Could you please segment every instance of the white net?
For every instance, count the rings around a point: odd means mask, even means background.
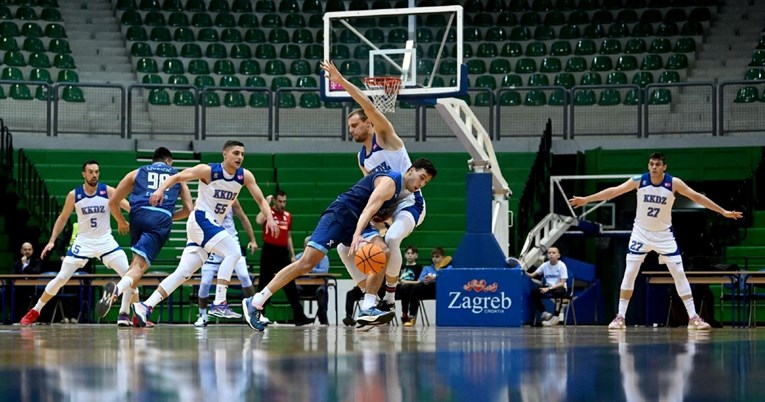
[[[395,113],[395,104],[401,83],[401,79],[396,77],[368,77],[363,79],[365,85],[367,90],[367,95],[371,97],[374,104],[382,113]]]

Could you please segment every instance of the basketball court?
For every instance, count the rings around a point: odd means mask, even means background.
[[[725,328],[707,333],[690,332],[683,328],[629,328],[624,332],[610,333],[605,327],[505,328],[422,328],[380,327],[364,333],[351,328],[274,326],[258,333],[243,325],[219,325],[201,329],[188,325],[160,325],[153,329],[118,328],[114,325],[53,325],[3,327],[0,341],[2,382],[0,392],[4,400],[15,401],[273,401],[494,401],[759,400],[765,393],[763,331]]]

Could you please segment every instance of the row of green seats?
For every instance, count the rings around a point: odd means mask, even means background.
[[[170,11],[182,11],[201,12],[205,11],[218,12],[235,12],[239,13],[258,12],[274,12],[278,11],[284,13],[299,13],[301,9],[296,0],[288,0],[280,1],[277,9],[276,2],[260,0],[256,1],[246,0],[210,0],[206,6],[204,0],[162,0],[140,0],[137,4],[136,0],[117,0],[115,7],[119,10]],[[303,13],[322,13],[322,2],[318,0],[304,0],[302,9]],[[330,4],[334,3],[336,9],[338,3],[342,6],[342,0],[328,0]]]
[[[9,36],[0,36],[0,50],[5,51],[17,51],[21,50],[32,53],[39,53],[48,51],[57,54],[67,54],[71,53],[69,42],[65,39],[58,38],[48,39],[47,49],[43,41],[43,39],[35,37],[27,37],[23,39]],[[21,46],[17,45],[21,41]]]
[[[198,97],[198,104],[203,104],[207,107],[218,107],[222,105],[231,108],[242,108],[246,106],[254,108],[268,108],[272,102],[269,92],[251,92],[248,99],[243,93],[236,91],[227,91],[223,96],[223,102],[217,92],[205,92]],[[163,89],[155,88],[150,91],[148,100],[150,104],[158,106],[174,105],[179,106],[194,106],[197,102],[197,97],[191,90],[175,90],[171,102],[170,91]],[[298,99],[293,93],[279,93],[274,102],[281,108],[293,108],[297,107],[310,109],[319,108],[324,104],[318,94],[313,92],[300,94]],[[341,107],[334,103],[327,102],[324,106],[336,108]]]
[[[77,67],[71,54],[55,54],[52,63],[48,54],[44,52],[40,52],[30,53],[28,59],[24,55],[23,51],[6,51],[3,57],[3,63],[8,66],[19,67],[23,67],[27,66],[38,68],[49,68],[53,67],[61,69],[73,69]]]
[[[50,7],[43,8],[39,14],[35,8],[28,6],[20,6],[16,8],[15,13],[8,7],[0,4],[0,19],[8,20],[13,19],[28,21],[41,20],[55,22],[63,20],[58,9]]]
[[[578,84],[583,85],[627,85],[630,81],[628,75],[623,71],[603,72],[586,71],[581,73],[570,73],[564,72],[553,75],[552,84],[556,86],[562,86],[569,89]],[[507,88],[529,86],[550,86],[550,74],[534,73],[528,75],[524,86],[524,76],[516,74],[509,74],[502,77],[499,86],[495,76],[485,75],[476,77],[471,88],[484,88],[492,90],[499,88]],[[672,83],[681,81],[681,76],[679,72],[674,70],[661,71],[657,82],[652,71],[640,71],[633,74],[631,83],[643,87],[655,82],[664,83]],[[605,81],[603,78],[605,73]]]
[[[29,70],[28,79],[31,81],[38,81],[52,83],[53,81],[51,71],[44,68],[33,68]],[[13,67],[5,67],[0,75],[0,79],[11,81],[24,81],[24,76],[21,68]],[[65,69],[63,70],[58,70],[56,82],[79,82],[79,76],[76,71]]]
[[[596,104],[601,106],[628,105],[636,105],[646,102],[650,105],[666,105],[672,102],[672,91],[666,88],[657,88],[652,91],[645,101],[643,97],[643,92],[633,89],[628,90],[610,89],[605,89],[596,93],[594,90],[577,90],[573,97],[572,103],[577,106],[591,106]],[[552,91],[548,97],[547,91],[532,90],[525,93],[525,100],[518,91],[506,91],[501,93],[498,101],[501,106],[541,106],[545,105],[562,106],[566,104],[568,94],[562,90]],[[493,99],[479,92],[472,103],[473,106],[494,106]]]
[[[35,22],[26,22],[21,25],[21,29],[14,21],[5,20],[0,23],[0,36],[7,36],[14,37],[18,36],[35,37],[39,38],[43,37],[54,38],[65,38],[67,37],[65,29],[60,23],[47,23],[44,28],[39,24]]]
[[[265,62],[262,71],[259,61],[251,59],[240,60],[238,70],[233,60],[222,58],[218,58],[212,62],[212,69],[207,59],[197,58],[189,60],[185,63],[182,59],[174,58],[163,59],[161,70],[156,59],[149,57],[141,57],[136,63],[136,72],[146,74],[155,74],[161,72],[168,74],[183,74],[187,72],[194,75],[201,75],[213,73],[220,75],[231,75],[239,73],[245,75],[258,75],[263,74],[271,76],[279,76],[286,75],[288,71],[284,61],[277,59],[271,59]],[[304,76],[313,75],[315,70],[307,60],[293,60],[290,65],[289,74],[296,76]],[[358,68],[354,70],[348,70],[349,75],[360,75],[362,71]]]
[[[494,58],[499,56],[509,58],[524,56],[531,57],[540,57],[548,55],[557,56],[563,56],[576,55],[583,56],[599,54],[604,55],[655,53],[694,53],[696,49],[695,39],[691,37],[680,37],[674,41],[674,45],[669,38],[657,38],[650,40],[650,44],[643,38],[632,38],[626,39],[608,38],[600,40],[599,44],[594,39],[564,40],[558,40],[551,43],[548,51],[548,42],[540,41],[533,41],[526,43],[525,50],[521,42],[507,42],[500,47],[496,44],[485,42],[478,45],[475,56],[481,58]],[[466,58],[473,57],[472,47],[466,43],[463,51]]]
[[[0,99],[4,99],[8,98],[16,100],[33,100],[35,99],[45,101],[51,100],[52,97],[47,86],[43,85],[36,86],[34,97],[30,88],[25,84],[17,83],[9,85],[8,90],[8,95],[5,94],[5,90],[0,85]],[[67,102],[74,102],[78,103],[85,102],[84,94],[81,88],[69,85],[62,87],[61,99]]]

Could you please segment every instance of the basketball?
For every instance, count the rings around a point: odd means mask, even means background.
[[[379,272],[385,268],[387,262],[387,258],[383,250],[378,246],[372,243],[366,243],[359,249],[357,251],[355,255],[355,265],[361,272],[367,275],[371,275]]]

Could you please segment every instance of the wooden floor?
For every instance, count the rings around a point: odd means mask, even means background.
[[[363,333],[352,328],[271,326],[262,334],[241,325],[221,325],[198,329],[188,325],[159,325],[153,329],[119,329],[113,325],[60,325],[0,326],[0,400],[7,401],[313,401],[482,401],[757,401],[765,397],[765,329],[722,329],[707,333],[694,333],[682,328],[632,328],[612,334],[605,327],[507,328],[417,328],[382,327]]]

